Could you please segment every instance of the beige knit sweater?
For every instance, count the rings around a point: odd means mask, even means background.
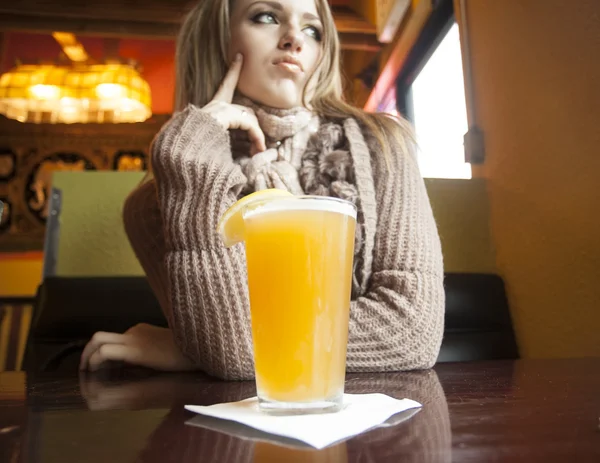
[[[243,244],[225,249],[216,232],[218,220],[228,207],[236,201],[248,183],[239,161],[240,153],[233,152],[229,134],[209,115],[190,105],[171,119],[156,137],[151,150],[154,179],[139,186],[128,198],[124,207],[124,224],[133,248],[165,313],[179,348],[204,371],[224,379],[252,379],[254,374],[245,253]],[[394,150],[391,163],[386,163],[378,144],[368,137],[368,144],[355,119],[347,119],[342,126],[352,158],[353,177],[358,193],[359,221],[362,234],[355,278],[356,288],[351,305],[347,365],[347,371],[391,371],[429,368],[435,363],[442,339],[444,314],[443,265],[440,242],[427,194],[413,155]]]

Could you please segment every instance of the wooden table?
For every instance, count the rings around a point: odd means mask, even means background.
[[[563,360],[530,360],[438,365],[431,371],[407,373],[348,375],[346,392],[382,392],[399,398],[409,397],[425,404],[421,411],[393,426],[377,429],[320,451],[275,445],[249,439],[250,431],[242,426],[229,426],[217,420],[205,419],[183,410],[184,403],[204,405],[239,400],[255,395],[253,382],[221,382],[199,374],[157,374],[141,370],[112,370],[93,375],[38,374],[0,373],[0,462],[162,462],[320,462],[335,463],[360,462],[600,462],[600,359]]]

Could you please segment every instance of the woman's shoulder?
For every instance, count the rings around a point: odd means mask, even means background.
[[[413,158],[416,151],[416,142],[410,125],[406,120],[380,113],[378,114],[369,114],[364,118],[349,116],[342,122],[347,136],[358,139],[354,141],[363,141],[369,151],[372,162],[378,165],[384,165],[388,168]]]

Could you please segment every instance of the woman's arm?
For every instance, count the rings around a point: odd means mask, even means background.
[[[201,109],[190,105],[183,111],[178,113],[165,125],[152,144],[151,158],[156,180],[143,185],[130,195],[125,205],[124,216],[125,227],[135,252],[168,319],[171,330],[163,329],[150,349],[145,349],[150,331],[145,326],[133,328],[123,335],[112,333],[97,333],[86,347],[81,359],[81,368],[97,368],[109,360],[119,360],[161,369],[188,369],[196,367],[215,375],[232,379],[252,378],[253,368],[244,254],[240,246],[230,250],[224,248],[217,237],[215,227],[221,215],[235,200],[246,180],[239,167],[232,162],[228,129],[247,130],[253,153],[266,150],[264,136],[252,109],[231,104],[244,60],[238,54],[212,101]]]
[[[227,131],[210,115],[192,105],[174,117],[155,139],[151,151],[165,242],[164,260],[169,292],[170,322],[177,344],[188,358],[209,374],[229,379],[250,379],[254,376],[244,247],[240,245],[227,249],[223,246],[216,231],[219,218],[237,199],[237,195],[246,181],[239,166],[233,163]]]
[[[379,149],[371,155],[376,198],[378,222],[373,255],[373,266],[367,292],[351,304],[347,367],[349,371],[375,371],[421,369],[432,367],[437,358],[443,334],[445,297],[443,285],[443,263],[440,240],[425,187],[415,157],[392,148],[392,156],[388,166]]]
[[[163,224],[157,198],[155,179],[151,177],[149,181],[144,181],[128,195],[123,206],[123,225],[131,246],[144,272],[152,290],[170,326],[172,318],[168,297],[168,285],[164,262],[166,251]]]

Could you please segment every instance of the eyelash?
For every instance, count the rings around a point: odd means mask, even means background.
[[[267,16],[271,18],[275,21],[277,21],[277,17],[273,13],[269,12],[260,12],[251,18],[252,22],[259,24],[273,24],[271,23],[265,23],[260,21],[260,17]],[[313,26],[307,26],[315,32],[312,38],[319,42],[322,41],[322,33],[317,27]]]

